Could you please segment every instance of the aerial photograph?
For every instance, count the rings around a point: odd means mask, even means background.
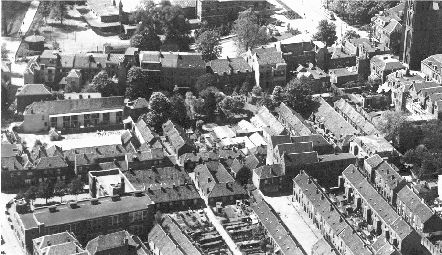
[[[0,255],[442,255],[442,0],[1,0],[1,132]]]

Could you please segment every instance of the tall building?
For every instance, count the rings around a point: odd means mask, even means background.
[[[442,53],[442,6],[442,2],[438,1],[407,0],[405,4],[405,19],[404,42],[403,61],[409,65],[410,69],[419,70],[421,61],[433,54]]]

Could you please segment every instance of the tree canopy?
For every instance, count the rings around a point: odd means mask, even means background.
[[[354,30],[347,30],[344,35],[343,40],[346,40],[354,38],[360,38],[360,35]]]
[[[332,46],[335,42],[337,40],[336,29],[336,25],[333,23],[326,20],[321,20],[319,23],[317,33],[313,35],[313,39],[316,40],[324,42],[327,46]]]
[[[160,38],[155,32],[152,28],[145,28],[145,29],[139,32],[138,32],[134,35],[133,36],[130,41],[130,45],[133,47],[139,48],[139,50],[148,51],[156,51],[160,50],[162,43]]]
[[[57,20],[60,21],[61,24],[63,24],[63,22],[66,18],[68,14],[68,7],[66,3],[61,1],[57,1],[52,7],[52,17]]]
[[[211,29],[210,29],[201,33],[197,38],[195,44],[196,42],[196,47],[197,51],[201,52],[204,60],[208,61],[216,59],[220,56],[221,52],[220,39],[220,35],[218,31]]]
[[[99,92],[101,93],[103,97],[108,97],[112,95],[117,95],[116,90],[117,90],[117,86],[116,85],[111,78],[110,78],[105,70],[102,70],[94,77],[91,84],[90,84],[88,88],[88,92]]]
[[[233,33],[237,35],[236,40],[237,47],[241,51],[247,51],[248,49],[256,47],[264,44],[268,42],[269,38],[265,27],[261,27],[259,24],[259,20],[256,14],[250,9],[241,13],[240,12],[238,19],[234,23],[233,29]]]
[[[151,92],[151,88],[149,87],[147,75],[138,67],[134,66],[129,69],[129,70],[127,74],[127,82],[126,95],[129,99],[133,100],[139,97],[148,98],[150,97]]]

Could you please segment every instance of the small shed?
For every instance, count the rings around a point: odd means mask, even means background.
[[[29,50],[34,51],[43,52],[44,50],[44,46],[45,38],[42,36],[36,35],[33,35],[26,37],[24,40],[28,45]]]

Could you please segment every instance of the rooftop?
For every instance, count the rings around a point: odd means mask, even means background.
[[[378,153],[387,152],[391,152],[395,151],[395,148],[384,138],[380,136],[374,135],[370,135],[368,136],[361,136],[355,137],[354,142],[361,146],[366,150],[372,152]]]
[[[297,246],[297,241],[285,227],[279,218],[275,214],[266,202],[263,200],[254,205],[251,206],[253,210],[260,220],[261,224],[265,227],[269,235],[280,248],[280,253],[288,255],[299,255],[304,254],[301,248]]]
[[[136,255],[146,255],[150,254],[147,248],[141,241],[137,236],[132,235],[125,230],[109,233],[105,235],[100,235],[94,239],[90,240],[86,246],[86,250],[92,254],[97,254],[95,253],[103,254],[113,251],[113,249],[126,246],[126,241],[128,246],[132,246],[132,248],[136,250]]]
[[[149,51],[141,51],[139,54],[141,64],[142,63],[161,63],[162,67],[169,68],[176,68],[195,69],[193,68],[206,69],[206,64],[202,58],[202,56],[200,53],[180,52],[171,52]]]
[[[283,125],[278,121],[274,115],[270,113],[270,112],[267,108],[263,106],[258,111],[255,116],[250,119],[251,123],[257,127],[262,129],[268,133],[273,136],[276,135],[280,135],[284,133],[285,129]]]
[[[245,58],[228,58],[224,59],[219,59],[213,60],[207,63],[207,66],[210,67],[214,74],[221,75],[227,74],[228,75],[239,73],[244,73],[253,71],[252,70],[252,69],[244,59]]]
[[[406,185],[398,192],[397,196],[399,201],[403,202],[408,209],[413,213],[411,214],[418,216],[420,221],[425,224],[434,214],[434,213],[422,200],[419,196],[415,193]]]
[[[341,98],[341,99],[337,101],[334,103],[334,107],[337,109],[359,127],[365,134],[370,135],[378,134],[380,133],[370,121],[369,121],[361,114],[348,102],[345,99]]]
[[[125,196],[120,198],[120,200],[114,201],[109,197],[102,198],[98,199],[98,204],[93,204],[89,201],[81,201],[77,202],[77,206],[73,209],[69,204],[65,204],[57,206],[55,212],[50,212],[47,207],[37,208],[33,212],[19,215],[23,222],[25,229],[38,228],[38,222],[44,224],[45,227],[56,226],[72,223],[114,215],[118,215],[135,211],[146,210],[148,206],[153,203],[148,196],[134,197],[136,196]]]
[[[294,134],[292,135],[302,136],[309,135],[315,132],[314,131],[307,123],[306,123],[304,119],[300,114],[296,112],[284,103],[282,102],[280,105],[276,110],[280,117],[284,119],[286,124],[290,126],[291,130]]]
[[[178,186],[176,185],[167,187],[163,187],[159,189],[152,189],[147,191],[146,194],[154,203],[161,203],[180,202],[186,200],[192,200],[201,199],[200,195],[194,185],[189,181],[189,184]]]
[[[45,114],[52,115],[56,114],[75,113],[85,112],[100,111],[112,109],[123,109],[124,105],[124,97],[119,97],[114,97],[92,98],[88,99],[66,100],[44,101],[39,102],[35,102],[25,108],[24,114]]]
[[[124,173],[128,180],[133,185],[135,189],[140,190],[157,190],[163,188],[169,188],[174,186],[179,186],[186,185],[191,182],[190,178],[185,171],[178,167],[163,167],[159,168],[155,167],[155,168],[139,170],[129,170]]]
[[[402,240],[413,232],[413,230],[393,209],[381,196],[368,182],[365,178],[354,165],[350,165],[344,170],[343,174],[344,178],[354,186],[355,190],[369,205],[380,218],[384,221],[387,226],[391,227]]]
[[[18,92],[16,96],[21,96],[40,95],[47,95],[49,96],[53,94],[46,88],[44,84],[26,84],[21,88],[20,92]]]

